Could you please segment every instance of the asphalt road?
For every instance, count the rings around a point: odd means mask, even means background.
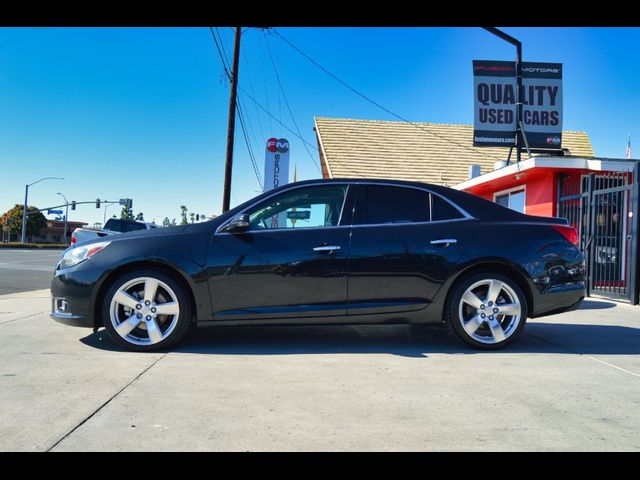
[[[0,295],[49,288],[51,283],[55,266],[62,252],[58,249],[10,249],[0,248]]]

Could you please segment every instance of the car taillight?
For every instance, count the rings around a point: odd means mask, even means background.
[[[71,244],[75,244],[77,241],[77,237],[76,239],[73,235],[71,238]]]
[[[561,234],[571,243],[578,246],[579,242],[578,234],[576,228],[570,226],[558,225],[552,225],[553,228]]]

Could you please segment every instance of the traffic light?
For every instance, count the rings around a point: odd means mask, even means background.
[[[127,199],[127,208],[130,209],[132,208],[132,199],[128,198]]]
[[[196,214],[196,221],[199,221],[200,217],[200,215],[198,214]]]
[[[96,208],[99,209],[100,207],[101,200],[98,198],[96,201]]]
[[[76,201],[72,201],[71,204],[71,208],[72,210],[76,210]]]

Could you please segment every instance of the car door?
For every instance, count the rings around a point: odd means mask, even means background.
[[[350,246],[349,275],[349,315],[397,312],[418,310],[428,306],[472,240],[476,225],[475,221],[444,198],[423,189],[396,185],[367,184],[359,186]]]
[[[349,187],[345,182],[295,187],[268,198],[242,212],[249,216],[250,227],[242,233],[216,232],[212,237],[208,257],[209,285],[215,320],[249,320],[288,319],[346,315],[347,293],[347,264],[352,207],[345,208]]]

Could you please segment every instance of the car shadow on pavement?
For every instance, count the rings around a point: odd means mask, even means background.
[[[582,310],[586,310],[607,309],[614,308],[619,305],[613,302],[605,301],[594,301],[586,299],[581,303],[580,308]]]
[[[476,354],[484,352],[467,347],[461,343],[443,327],[416,325],[372,325],[368,326],[292,326],[281,327],[265,326],[222,327],[205,328],[192,332],[170,351],[175,353],[225,355],[277,355],[326,354],[391,354],[405,357],[426,358],[430,354]],[[621,326],[530,322],[522,335],[512,346],[490,354],[544,353],[622,355],[640,355],[640,329]],[[81,339],[84,344],[94,348],[110,351],[125,351],[113,342],[105,330],[101,330]]]

